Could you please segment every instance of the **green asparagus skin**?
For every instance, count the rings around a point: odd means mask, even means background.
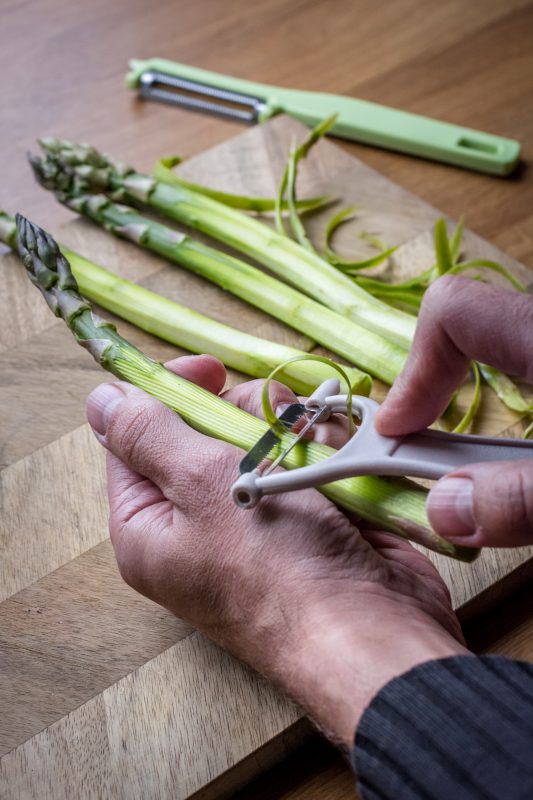
[[[43,160],[33,156],[30,160],[37,179],[47,188],[53,190],[60,201],[114,233],[177,263],[209,280],[284,322],[386,383],[391,384],[404,365],[408,353],[396,344],[350,320],[243,261],[218,251],[168,227],[143,216],[135,210],[117,203],[102,194],[86,194],[84,180],[78,176],[69,181],[67,172],[52,155]]]
[[[82,295],[146,331],[178,346],[195,353],[207,353],[217,357],[227,366],[256,378],[266,378],[276,367],[289,359],[305,355],[304,351],[248,334],[216,321],[121,277],[61,245],[62,252],[68,258]],[[299,394],[309,395],[325,380],[336,374],[332,368],[317,361],[302,361],[285,364],[279,379]],[[368,395],[372,384],[370,376],[352,367],[345,367],[353,393]],[[16,227],[14,219],[0,211],[0,240],[16,249]]]
[[[14,218],[0,211],[0,241],[2,242],[12,249],[16,249],[16,223]]]
[[[80,145],[53,138],[40,139],[41,146],[53,159],[65,169],[64,183],[80,180],[94,190],[99,190],[129,204],[146,206],[158,213],[204,233],[230,246],[263,264],[285,281],[346,317],[404,347],[409,349],[416,323],[412,316],[391,307],[371,295],[314,252],[310,252],[296,242],[276,232],[262,222],[195,191],[186,186],[168,185],[152,177],[142,174],[87,145]]]
[[[192,427],[205,434],[248,450],[268,429],[268,424],[171,372],[162,365],[150,359],[119,335],[114,326],[94,315],[88,302],[82,298],[68,262],[51,236],[21,216],[17,214],[17,241],[19,253],[31,280],[40,290],[53,313],[63,318],[79,343],[106,369],[120,379],[130,382],[157,398],[178,413]],[[474,560],[478,552],[473,549],[456,547],[438,536],[429,525],[425,510],[426,491],[407,480],[392,480],[369,476],[342,480],[325,486],[320,490],[340,507],[360,515],[375,525],[416,541],[438,552],[466,561]],[[285,466],[292,468],[318,462],[334,453],[331,448],[311,442],[300,442],[286,459]],[[282,445],[287,445],[295,438],[288,432]]]

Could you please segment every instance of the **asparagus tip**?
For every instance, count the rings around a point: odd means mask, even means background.
[[[48,137],[38,137],[37,141],[42,148],[47,151],[53,151],[57,150],[60,140],[55,137]]]
[[[63,163],[57,154],[49,153],[44,157],[27,152],[27,157],[35,178],[40,185],[54,193],[60,202],[64,202],[66,197],[75,196],[79,193],[87,190],[87,183],[83,175],[83,167],[77,170],[67,163]]]
[[[44,171],[44,166],[42,158],[27,151],[27,158],[32,169],[34,175],[38,183],[42,185],[47,188]]]
[[[76,313],[87,306],[78,293],[78,286],[71,270],[70,264],[61,252],[59,246],[51,235],[19,213],[15,217],[16,224],[17,250],[32,282],[39,288],[53,312],[67,321]]]
[[[41,264],[49,270],[55,271],[55,261],[60,254],[59,247],[53,238],[41,228],[19,213],[15,214],[15,219],[17,234],[17,247],[19,254],[27,269],[32,275],[37,276]]]

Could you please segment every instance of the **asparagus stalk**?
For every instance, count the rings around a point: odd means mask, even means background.
[[[113,197],[134,205],[148,206],[156,212],[204,233],[257,260],[287,282],[345,316],[403,346],[409,348],[416,323],[411,316],[397,309],[393,309],[364,290],[318,255],[275,231],[260,221],[195,191],[186,185],[170,185],[136,171],[87,145],[79,145],[53,138],[43,138],[40,142],[45,151],[65,168],[65,181],[80,179],[92,188],[111,193]]]
[[[19,215],[17,219],[18,250],[31,280],[40,290],[53,313],[64,320],[80,344],[106,369],[120,379],[131,382],[163,402],[178,413],[187,423],[200,432],[246,449],[250,448],[268,428],[267,423],[241,410],[218,397],[169,371],[162,365],[150,359],[118,334],[114,326],[96,316],[87,301],[82,298],[68,262],[56,243],[48,234]],[[426,490],[406,480],[391,480],[370,476],[342,480],[324,487],[320,490],[341,507],[362,516],[374,524],[416,541],[441,553],[470,562],[478,553],[473,549],[457,547],[442,539],[430,529],[425,510]],[[334,453],[331,448],[311,442],[302,442],[296,446],[285,462],[288,468],[316,463]],[[294,437],[287,432],[285,445]]]
[[[254,377],[263,378],[288,359],[304,355],[304,351],[247,334],[239,330],[220,323],[118,276],[61,244],[61,251],[68,259],[82,295],[146,331],[194,353],[208,353],[217,357],[226,365]],[[325,380],[335,374],[325,363],[301,361],[288,364],[282,370],[280,379],[298,394],[309,395]],[[353,367],[343,367],[349,378],[354,393],[368,395],[371,387],[371,378]],[[0,211],[0,241],[16,249],[16,225],[14,219]]]
[[[58,199],[72,209],[84,214],[110,231],[177,263],[209,280],[272,315],[390,385],[402,369],[407,353],[396,344],[348,319],[245,262],[218,251],[168,227],[141,215],[136,211],[113,201],[104,195],[86,194],[84,184],[79,181],[64,181],[65,174],[61,166],[56,170],[56,160],[49,157],[46,161],[32,156],[31,163],[38,180],[47,188],[54,190]]]

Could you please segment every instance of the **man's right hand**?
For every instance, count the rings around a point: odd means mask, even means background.
[[[429,425],[444,411],[454,392],[466,376],[471,360],[476,360],[533,383],[533,297],[513,291],[506,291],[459,276],[444,276],[434,283],[425,295],[413,344],[406,366],[391,390],[376,419],[376,426],[383,435],[397,436],[417,431]],[[533,542],[533,460],[477,464],[459,468],[437,482],[428,497],[428,514],[432,525],[439,534],[458,544],[470,546],[518,546]]]

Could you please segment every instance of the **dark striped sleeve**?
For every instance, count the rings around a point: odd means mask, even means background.
[[[362,800],[507,800],[533,800],[533,665],[494,656],[461,656],[422,664],[386,685],[371,702],[359,723],[352,759]]]

